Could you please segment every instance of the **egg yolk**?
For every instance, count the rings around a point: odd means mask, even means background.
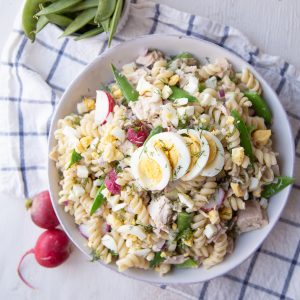
[[[162,140],[158,140],[155,144],[155,146],[163,151],[167,157],[171,165],[172,169],[175,169],[178,163],[179,157],[178,151],[177,150],[173,143],[167,143],[167,142]]]
[[[139,165],[139,172],[142,178],[147,179],[148,179],[152,182],[150,183],[156,184],[160,182],[162,178],[162,171],[160,166],[154,159],[147,157],[149,158],[147,158],[140,160]]]
[[[189,149],[191,156],[191,162],[188,171],[190,171],[197,162],[201,154],[201,146],[200,144],[194,137],[190,136],[185,136],[183,137]]]
[[[206,139],[208,143],[210,151],[209,153],[209,157],[207,163],[207,165],[211,164],[214,161],[217,154],[217,148],[215,143],[213,139],[208,135],[204,134],[204,136]]]

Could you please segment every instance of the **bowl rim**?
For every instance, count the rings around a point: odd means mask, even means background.
[[[56,130],[56,126],[55,122],[56,116],[63,105],[64,99],[70,90],[75,86],[77,81],[84,78],[85,72],[98,61],[105,59],[112,51],[116,51],[120,48],[124,47],[124,44],[133,43],[138,40],[140,41],[151,38],[159,38],[162,40],[167,37],[182,39],[189,39],[194,40],[212,47],[219,48],[224,53],[224,57],[233,56],[239,61],[242,61],[258,80],[269,88],[270,92],[270,98],[275,100],[284,114],[284,121],[287,125],[287,133],[289,141],[293,141],[293,136],[290,122],[282,104],[274,90],[260,74],[255,69],[255,68],[235,52],[209,41],[199,38],[183,35],[158,33],[154,34],[143,35],[127,40],[112,47],[96,57],[89,63],[80,72],[69,84],[62,95],[60,100],[54,111],[51,122],[48,140],[48,155],[52,149],[54,138],[54,131]],[[106,264],[99,260],[98,263],[111,270],[117,273],[130,278],[144,282],[157,285],[182,284],[194,284],[210,280],[224,275],[240,265],[247,260],[250,256],[254,254],[267,238],[277,223],[288,201],[292,189],[292,185],[289,185],[286,189],[286,197],[281,209],[277,211],[272,224],[268,223],[269,227],[264,236],[255,246],[252,251],[243,256],[238,263],[229,267],[225,270],[220,271],[218,275],[207,273],[207,278],[204,280],[200,279],[200,280],[187,281],[173,280],[171,282],[163,281],[163,277],[158,277],[162,280],[155,281],[141,277],[137,274],[130,274],[126,272],[120,272],[110,264]],[[48,176],[49,190],[53,207],[62,227],[72,242],[86,257],[91,258],[91,255],[86,252],[75,240],[72,235],[66,227],[63,221],[58,210],[59,204],[54,201],[55,197],[51,187],[51,179],[50,164],[54,162],[48,157],[47,170]],[[295,164],[295,147],[292,147],[291,168],[286,176],[293,176]]]

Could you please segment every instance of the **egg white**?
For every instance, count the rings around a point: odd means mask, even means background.
[[[200,150],[199,148],[200,153],[199,154],[195,153],[190,153],[191,157],[191,162],[186,174],[182,177],[181,176],[181,180],[186,181],[192,180],[193,179],[198,176],[206,165],[209,157],[209,153],[210,149],[207,141],[203,135],[200,136],[200,134],[198,131],[191,129],[183,129],[178,131],[178,134],[183,135],[187,135],[191,138],[198,142],[200,146]],[[197,160],[193,163],[192,155],[197,155]],[[190,152],[191,152],[190,147],[189,148]]]
[[[162,150],[154,148],[150,145],[146,145],[145,147],[141,147],[136,150],[133,154],[131,158],[131,170],[134,177],[144,189],[149,190],[155,191],[162,190],[166,187],[170,180],[171,174],[171,167],[168,159]],[[148,168],[147,170],[153,173],[147,174],[143,172],[144,164],[148,162],[149,164],[149,159],[151,164],[151,170]],[[157,183],[157,180],[157,176],[152,177],[157,169],[155,169],[155,163],[156,163],[160,173],[161,177]]]
[[[200,136],[208,137],[214,142],[217,149],[217,152],[215,157],[213,161],[209,163],[208,162],[202,171],[201,171],[200,175],[210,177],[216,176],[223,168],[224,164],[224,150],[223,146],[218,138],[210,132],[205,130],[200,130]]]

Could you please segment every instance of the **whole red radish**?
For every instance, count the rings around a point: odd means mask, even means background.
[[[52,206],[50,195],[48,191],[42,191],[31,199],[28,199],[26,203],[26,207],[31,209],[30,210],[31,216],[33,222],[38,226],[45,229],[53,229],[60,224],[55,213]]]
[[[149,130],[148,129],[145,125],[141,124],[141,125],[134,127],[130,127],[127,132],[127,139],[132,143],[139,147],[143,145],[149,134]]]
[[[95,121],[100,125],[104,124],[106,121],[106,119],[110,112],[112,112],[115,104],[114,100],[111,95],[107,92],[103,90],[97,90],[96,93],[96,100],[95,117]]]
[[[32,288],[34,287],[28,283],[24,278],[21,273],[21,265],[25,257],[30,254],[34,254],[36,260],[40,265],[44,267],[51,268],[56,267],[63,263],[69,256],[70,252],[70,247],[69,240],[66,234],[62,230],[58,229],[50,229],[41,234],[36,243],[35,247],[29,250],[22,256],[18,265],[17,271],[20,279],[28,286]]]

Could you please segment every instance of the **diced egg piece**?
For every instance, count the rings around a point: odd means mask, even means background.
[[[200,136],[205,136],[203,137],[207,140],[209,147],[209,155],[207,163],[203,170],[201,171],[200,175],[210,177],[212,177],[216,175],[223,169],[224,163],[224,149],[219,139],[211,133],[209,131],[201,130],[200,132]]]
[[[132,173],[135,178],[144,189],[151,190],[160,190],[164,189],[170,180],[171,174],[171,168],[170,163],[167,157],[161,149],[157,148],[157,149],[152,146],[148,145],[147,146],[138,148],[133,154],[131,158],[131,167]]]
[[[190,152],[191,160],[189,167],[186,174],[181,178],[184,182],[185,181],[191,180],[198,176],[203,169],[206,165],[209,158],[210,149],[207,141],[203,135],[200,136],[200,134],[198,131],[191,129],[183,129],[178,132],[183,138],[188,146]]]
[[[107,248],[115,252],[117,252],[117,245],[114,239],[110,235],[106,234],[102,237],[102,239],[101,240],[103,245]]]
[[[167,157],[170,163],[172,170],[172,176],[173,180],[178,179],[185,175],[190,165],[191,160],[190,153],[189,149],[184,140],[178,133],[170,132],[164,132],[155,135],[148,141],[149,145],[153,146],[157,149],[159,149],[163,151]]]
[[[125,225],[121,225],[117,230],[117,232],[125,236],[129,235],[133,235],[137,237],[141,240],[145,240],[147,236],[143,229],[139,226]]]

